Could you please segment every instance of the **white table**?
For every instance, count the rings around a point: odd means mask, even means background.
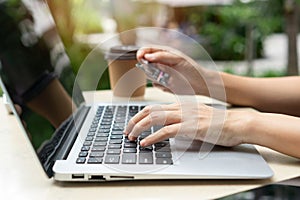
[[[83,199],[151,199],[186,199],[191,197],[194,199],[213,199],[264,185],[281,181],[296,177],[300,175],[300,164],[299,160],[279,153],[266,148],[257,146],[257,148],[273,170],[275,174],[271,179],[263,180],[211,180],[159,181],[133,181],[121,182],[99,183],[62,183],[47,178],[35,155],[34,151],[28,141],[13,115],[8,115],[0,97],[0,135],[1,139],[0,152],[1,163],[0,168],[0,183],[1,199],[28,199],[32,200],[37,199],[62,199],[66,200]],[[152,88],[148,88],[144,97],[135,99],[135,100],[158,101],[174,101],[175,98],[171,95]],[[85,93],[85,97],[89,99],[94,96],[98,101],[123,100],[119,98],[112,98],[112,91],[100,91],[98,92],[89,92]],[[203,97],[198,97],[205,102],[210,102],[210,99]]]

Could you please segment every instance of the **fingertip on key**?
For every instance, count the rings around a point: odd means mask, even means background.
[[[140,144],[142,147],[147,146],[147,141],[146,143],[145,139],[144,139],[140,141]]]
[[[136,140],[136,137],[133,136],[129,134],[130,135],[127,135],[129,140],[132,141]]]

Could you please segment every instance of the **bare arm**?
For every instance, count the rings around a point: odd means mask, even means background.
[[[27,103],[27,106],[35,112],[39,114],[49,120],[52,125],[56,128],[65,120],[71,115],[73,110],[76,109],[76,105],[73,102],[71,98],[67,93],[61,84],[57,79],[54,79],[54,80],[50,82],[48,86],[37,96],[33,99]]]
[[[254,107],[258,110],[266,112],[280,113],[292,115],[296,116],[300,116],[300,77],[292,77],[270,78],[251,78],[232,75],[224,73],[221,73],[225,88],[227,101],[232,104],[237,105]]]
[[[263,113],[251,110],[218,110],[202,104],[188,102],[182,104],[178,103],[167,105],[154,105],[145,107],[142,111],[135,115],[129,122],[124,132],[128,136],[130,140],[136,140],[139,134],[148,129],[154,125],[163,125],[164,127],[156,132],[147,137],[139,142],[143,146],[147,146],[171,137],[176,137],[180,135],[207,142],[224,146],[233,146],[245,143],[255,144],[267,147],[282,153],[295,157],[300,158],[300,118],[281,114],[267,113]]]
[[[285,154],[299,158],[300,158],[300,125],[300,118],[280,114],[266,113],[243,111],[233,111],[228,113],[229,114],[227,119],[225,123],[225,134],[232,134],[238,136],[241,134],[243,135],[241,143],[245,143],[256,144],[267,147]]]
[[[183,129],[182,133],[193,136],[193,133],[197,132],[195,139],[211,142],[204,137],[207,133],[208,127],[214,128],[223,127],[222,132],[216,143],[225,146],[232,146],[244,143],[256,144],[268,147],[288,155],[300,158],[300,118],[294,117],[288,115],[300,116],[300,77],[264,78],[253,78],[237,76],[215,71],[208,70],[181,57],[166,50],[160,50],[152,48],[146,48],[140,50],[137,55],[137,59],[144,58],[151,62],[161,63],[171,67],[182,74],[188,81],[194,90],[194,94],[216,97],[217,99],[224,100],[234,105],[249,106],[265,112],[226,110],[226,119],[219,121],[215,121],[211,124],[211,114],[215,111],[211,108],[204,105],[184,105],[180,106],[176,105],[166,107],[162,106],[161,109],[152,109],[146,108],[131,119],[125,131],[130,139],[134,139],[142,132],[152,125],[164,125],[164,127],[155,133],[141,141],[141,145],[146,146],[170,137],[176,136]],[[178,94],[185,94],[183,90],[178,90],[182,84],[179,79],[169,80],[169,87],[157,86],[166,91]],[[180,107],[187,109],[187,113],[181,112]],[[212,95],[212,91],[218,95]],[[225,100],[224,97],[224,90],[226,95]],[[158,117],[164,117],[162,120]]]
[[[168,68],[163,70],[171,74],[171,80],[170,78],[168,88],[155,84],[165,91],[172,92],[178,94],[193,94],[204,95],[219,99],[219,100],[226,101],[234,105],[247,106],[253,107],[260,111],[287,114],[296,116],[300,116],[300,77],[265,78],[255,78],[243,77],[215,71],[208,70],[200,66],[183,55],[172,51],[153,48],[146,48],[138,50],[137,59],[143,58],[151,62],[161,63],[169,66],[172,70],[168,72]],[[188,83],[193,91],[189,91],[190,87],[185,87],[184,82]],[[177,71],[181,76],[177,77],[173,71]],[[177,78],[172,79],[172,76]]]

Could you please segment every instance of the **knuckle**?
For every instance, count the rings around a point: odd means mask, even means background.
[[[152,107],[153,106],[149,105],[145,107],[145,109],[144,107],[142,111],[146,114],[147,114],[147,115],[151,113]]]
[[[149,127],[150,126],[152,122],[151,117],[147,117],[149,118],[145,118],[145,121],[144,119],[141,125],[140,123],[140,128],[147,127]]]
[[[155,121],[159,119],[160,118],[160,114],[157,112],[152,112],[152,114],[151,112],[149,116],[150,120]]]
[[[171,137],[174,133],[175,131],[173,127],[169,126],[165,126],[162,130],[164,136],[165,135],[167,137]]]
[[[135,125],[134,128],[135,131],[140,131],[141,130],[143,126],[139,123]]]

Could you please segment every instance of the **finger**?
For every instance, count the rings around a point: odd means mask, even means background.
[[[163,111],[174,110],[178,110],[178,106],[175,104],[165,104],[161,105],[155,105],[147,106],[133,117],[128,123],[125,129],[124,130],[125,135],[128,135],[132,130],[135,125],[140,121],[147,116],[152,112],[157,111]]]
[[[139,61],[143,58],[144,58],[145,53],[146,54],[149,54],[160,51],[164,51],[162,49],[151,47],[142,47],[144,48],[140,48],[137,52],[136,56],[138,61]]]
[[[158,51],[150,53],[146,53],[144,54],[144,58],[150,62],[158,63],[170,66],[177,64],[180,62],[181,59],[182,58],[177,55],[169,51],[161,50],[162,51]]]
[[[180,123],[177,123],[173,124],[166,126],[162,128],[156,132],[150,135],[142,140],[141,139],[140,145],[144,147],[147,146],[151,145],[169,138],[172,137],[173,137],[177,134],[181,127]]]
[[[160,105],[150,105],[152,106],[147,106],[131,118],[131,119],[128,123],[124,131],[125,135],[128,135],[132,130],[135,125],[144,118],[148,115],[155,110],[159,110]]]
[[[149,106],[146,106],[146,107],[131,118],[127,124],[127,125],[124,130],[125,131],[123,131],[125,135],[127,135],[131,132],[133,128],[137,123],[148,115],[149,115],[150,111],[150,110]]]
[[[159,125],[167,125],[171,124],[178,123],[182,120],[181,119],[180,113],[179,113],[176,111],[157,111],[153,112],[144,118],[133,127],[132,131],[128,134],[129,139],[134,140],[138,137],[139,134],[145,131],[150,129],[152,126]]]

